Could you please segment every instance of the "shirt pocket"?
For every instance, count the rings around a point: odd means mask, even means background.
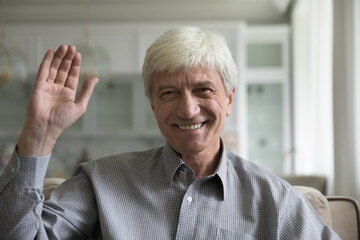
[[[220,228],[216,230],[218,231],[217,232],[216,239],[219,240],[255,240],[258,238],[256,238],[251,235],[242,233],[234,232],[225,229]]]

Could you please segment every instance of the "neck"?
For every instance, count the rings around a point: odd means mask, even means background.
[[[179,154],[181,158],[188,166],[192,168],[195,173],[195,178],[197,179],[206,176],[208,176],[214,173],[219,163],[220,158],[222,151],[222,146],[219,141],[218,147],[216,148],[211,149],[211,151],[208,150],[201,152],[193,154]]]

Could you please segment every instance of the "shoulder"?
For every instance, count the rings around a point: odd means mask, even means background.
[[[301,194],[282,178],[251,162],[246,160],[235,154],[230,152],[226,152],[226,156],[228,163],[228,170],[230,175],[233,180],[231,181],[237,182],[244,191],[249,191],[253,192],[255,196],[261,197],[265,197],[280,200],[284,200],[290,197],[301,198]]]
[[[226,152],[226,157],[228,161],[229,171],[233,171],[234,174],[238,175],[242,178],[246,178],[254,180],[260,180],[276,184],[284,185],[285,187],[289,187],[290,185],[285,180],[254,163],[244,159],[239,156],[238,155],[231,152]]]
[[[155,148],[143,151],[130,152],[113,155],[103,157],[96,160],[93,162],[96,163],[110,161],[125,161],[123,162],[132,161],[142,161],[148,159],[150,159],[159,155],[161,155],[162,151],[163,151],[163,147],[157,147],[159,148]]]
[[[293,187],[287,182],[281,178],[255,164],[245,160],[235,154],[228,152],[226,156],[228,164],[228,171],[232,177],[230,187],[237,190],[239,195],[234,197],[237,199],[242,199],[249,209],[256,209],[265,216],[272,216],[274,222],[276,222],[279,229],[279,234],[285,238],[290,238],[295,235],[302,239],[319,239],[319,236],[332,236],[333,233],[326,226],[315,211],[311,204],[301,192]]]
[[[121,171],[119,172],[128,171],[135,171],[147,165],[152,164],[155,162],[159,162],[163,151],[163,147],[155,148],[143,151],[134,152],[130,152],[113,155],[107,156],[91,161],[81,164],[85,171],[96,172],[100,171],[102,172],[106,172]]]
[[[235,189],[240,189],[239,193],[239,197],[244,196],[250,202],[261,208],[262,206],[265,212],[269,212],[282,218],[285,216],[290,215],[302,214],[306,212],[309,218],[314,218],[316,219],[314,210],[303,194],[288,183],[288,182],[276,175],[249,161],[243,159],[235,154],[228,152],[227,154],[228,166],[230,177],[231,185],[236,185]],[[291,219],[297,219],[294,215]]]

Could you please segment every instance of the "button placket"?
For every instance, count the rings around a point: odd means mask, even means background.
[[[191,184],[185,193],[182,203],[180,211],[179,218],[177,233],[176,239],[193,239],[195,231],[195,223],[197,215],[197,208],[195,199],[197,194],[196,193],[198,189],[198,185],[196,182]]]

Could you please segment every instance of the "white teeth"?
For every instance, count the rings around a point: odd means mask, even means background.
[[[196,123],[198,124],[186,125],[178,125],[181,130],[194,130],[200,128],[202,125],[202,123]]]

